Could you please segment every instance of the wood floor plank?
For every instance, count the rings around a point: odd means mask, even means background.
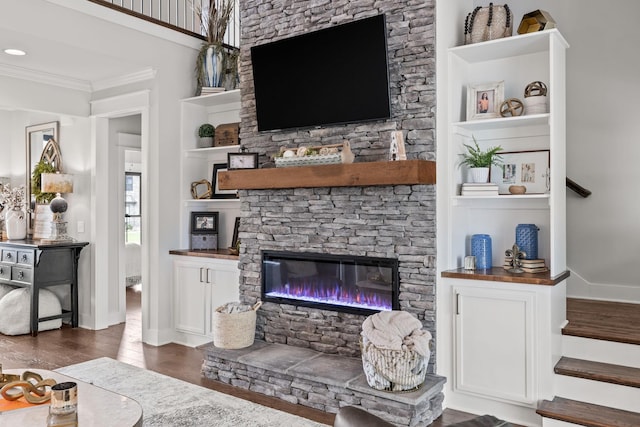
[[[636,427],[640,426],[640,413],[621,410],[558,397],[556,397],[551,401],[542,401],[538,407],[537,413],[544,417],[576,424],[588,427]]]
[[[640,345],[640,304],[625,303],[567,298],[567,316],[568,324],[563,329],[562,334],[567,335]]]
[[[640,388],[640,369],[631,367],[571,358],[566,357],[562,357],[553,370],[558,374],[581,378],[633,387]]]

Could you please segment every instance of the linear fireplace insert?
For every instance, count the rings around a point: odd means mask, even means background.
[[[380,311],[399,310],[398,294],[399,284],[397,259],[341,255],[272,251],[262,251],[262,300],[266,301],[360,314],[372,314]]]

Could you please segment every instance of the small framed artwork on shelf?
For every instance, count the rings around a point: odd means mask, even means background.
[[[236,217],[235,220],[233,233],[231,245],[229,249],[233,252],[238,252],[238,244],[239,242],[238,237],[240,222],[240,217]]]
[[[254,169],[258,168],[258,153],[239,152],[237,153],[228,153],[228,162],[227,162],[229,170],[250,169]]]
[[[207,212],[191,212],[191,234],[210,234],[218,232],[218,217],[219,213],[217,212],[205,211]]]
[[[227,163],[219,163],[213,164],[212,181],[211,179],[212,187],[212,192],[211,199],[233,199],[237,198],[237,190],[221,190],[219,187],[219,176],[220,172],[228,171],[228,167]]]
[[[500,117],[500,113],[499,109],[504,100],[504,81],[490,83],[467,85],[467,121]]]
[[[499,194],[544,194],[550,192],[550,150],[531,150],[529,151],[505,152],[498,153],[502,158],[501,164],[497,166],[493,165],[491,169],[491,182],[498,184],[498,190]],[[519,188],[517,193],[509,190],[510,187]],[[524,193],[521,191],[524,186]]]

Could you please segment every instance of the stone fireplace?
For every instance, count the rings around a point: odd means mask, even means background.
[[[435,185],[389,184],[384,185],[314,186],[303,188],[283,188],[241,189],[240,256],[240,299],[246,303],[264,302],[258,313],[256,335],[259,348],[231,353],[211,350],[202,369],[208,377],[332,413],[345,404],[358,405],[379,414],[390,414],[392,422],[405,425],[425,425],[441,413],[442,379],[433,380],[425,391],[429,397],[415,397],[374,392],[355,380],[344,381],[345,373],[361,368],[359,343],[362,322],[371,311],[346,310],[291,301],[288,297],[265,295],[262,287],[264,278],[263,257],[264,252],[296,254],[306,260],[311,254],[349,259],[364,257],[391,260],[397,267],[397,301],[392,301],[392,307],[406,311],[418,318],[434,338],[428,372],[435,372],[436,349],[435,262],[436,258]],[[269,0],[248,0],[240,2],[242,27],[240,62],[242,101],[240,136],[244,148],[259,153],[262,166],[283,147],[315,146],[349,141],[358,163],[387,160],[392,131],[402,130],[408,159],[435,160],[435,70],[434,41],[435,1],[400,0],[392,2],[335,0],[329,1],[299,0],[285,4]],[[381,13],[387,15],[389,70],[392,119],[340,125],[316,129],[301,129],[258,133],[257,128],[250,48],[255,45]],[[280,354],[286,349],[302,358],[297,366],[285,367],[268,359],[271,353],[280,360],[289,358]],[[279,84],[286,91],[286,71]],[[329,373],[322,375],[324,366],[330,366]]]

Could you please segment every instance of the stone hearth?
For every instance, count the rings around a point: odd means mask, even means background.
[[[333,413],[343,406],[358,406],[396,425],[405,426],[426,426],[441,415],[445,378],[429,374],[424,384],[417,391],[396,393],[377,390],[369,387],[362,369],[362,362],[360,358],[331,355],[309,349],[279,344],[272,344],[256,340],[252,346],[237,350],[225,350],[210,346],[205,349],[204,374],[208,378],[294,403]]]

